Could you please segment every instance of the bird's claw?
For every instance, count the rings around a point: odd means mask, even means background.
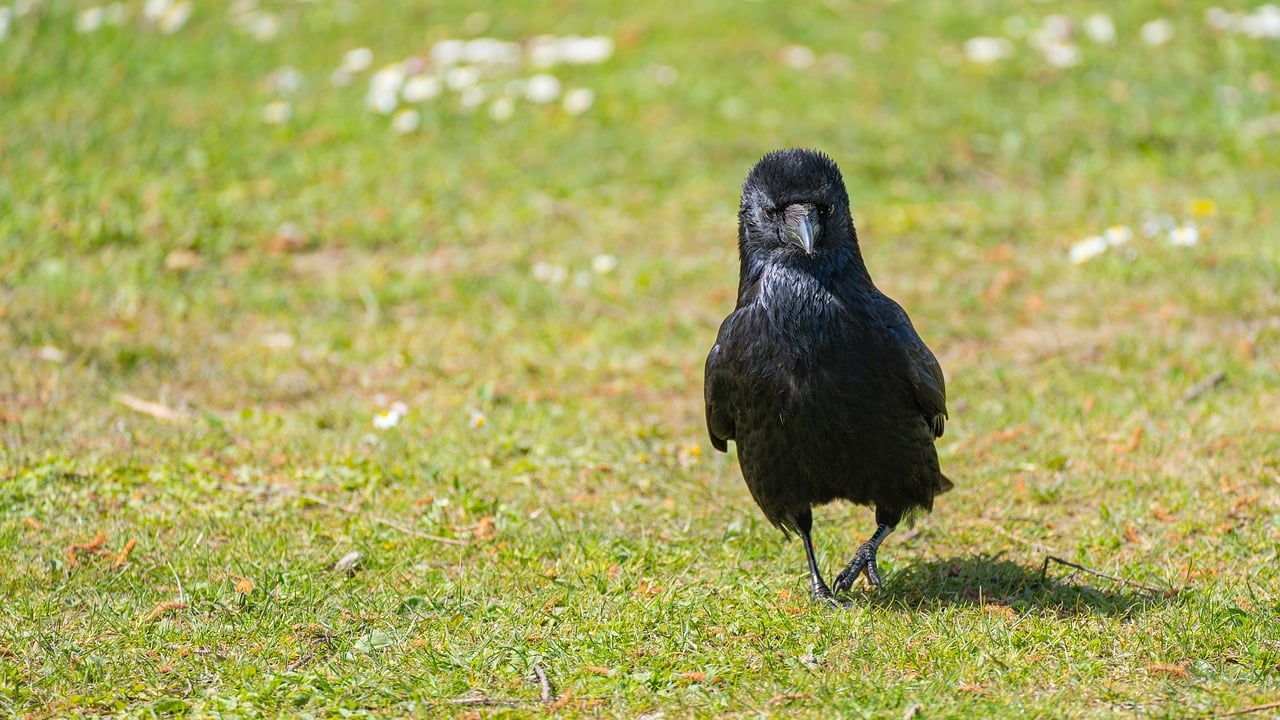
[[[811,597],[814,602],[828,605],[833,608],[840,609],[838,608],[848,607],[850,603],[842,601],[836,599],[831,589],[824,583],[819,584],[815,583],[811,585]]]
[[[833,587],[836,594],[850,590],[860,575],[865,575],[870,585],[877,588],[882,585],[876,561],[875,547],[869,542],[860,546],[846,568],[837,575]]]

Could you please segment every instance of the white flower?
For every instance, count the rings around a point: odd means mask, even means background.
[[[563,106],[566,112],[571,115],[579,115],[587,111],[592,105],[594,101],[594,94],[592,90],[585,88],[575,88],[566,93],[563,100]]]
[[[1140,31],[1140,35],[1143,42],[1150,46],[1158,46],[1166,44],[1173,39],[1174,33],[1174,27],[1171,21],[1161,18],[1143,24]]]
[[[104,12],[102,7],[98,6],[92,6],[81,11],[77,16],[75,24],[75,29],[78,34],[87,34],[97,31],[102,25]]]
[[[1127,244],[1133,238],[1133,231],[1127,226],[1118,225],[1109,227],[1104,231],[1103,236],[1109,246],[1117,246]]]
[[[1280,7],[1270,4],[1259,7],[1254,13],[1245,14],[1239,21],[1239,28],[1242,33],[1253,38],[1261,38],[1280,39]]]
[[[536,281],[548,284],[559,284],[565,281],[568,276],[568,272],[565,267],[540,261],[532,265],[532,275]]]
[[[397,401],[391,404],[391,411],[397,413],[403,417],[408,414],[408,408],[407,404],[401,401]]]
[[[445,75],[445,83],[452,90],[458,91],[476,85],[480,78],[480,72],[478,68],[471,66],[460,66],[449,69]]]
[[[971,38],[965,42],[963,50],[966,57],[970,61],[982,64],[989,64],[1012,55],[1013,47],[1010,41],[1004,38],[979,36]]]
[[[1237,21],[1237,15],[1220,7],[1211,7],[1205,13],[1205,22],[1210,28],[1220,31],[1229,31],[1234,29]]]
[[[389,114],[394,111],[398,104],[398,94],[404,81],[404,75],[398,65],[389,65],[374,73],[370,80],[370,86],[366,98],[366,107],[380,114]]]
[[[11,18],[12,10],[7,6],[0,6],[0,41],[3,41],[8,35],[11,23]]]
[[[193,12],[193,4],[188,0],[180,0],[179,2],[172,4],[158,20],[157,25],[163,34],[171,34],[182,28],[190,18]]]
[[[300,89],[303,79],[301,72],[290,66],[284,66],[274,71],[268,75],[266,83],[269,89],[285,94],[291,94]]]
[[[515,64],[519,62],[521,50],[518,44],[500,41],[492,38],[477,38],[466,43],[463,50],[463,58],[466,62],[478,64]]]
[[[268,124],[277,125],[286,123],[291,118],[291,105],[285,101],[278,100],[268,103],[263,110],[263,121]]]
[[[347,51],[344,55],[340,68],[352,74],[364,71],[370,67],[374,58],[372,50],[366,47],[358,47]]]
[[[1187,224],[1178,226],[1169,232],[1168,241],[1171,245],[1182,247],[1195,246],[1199,241],[1199,232],[1195,225],[1189,223]]]
[[[401,93],[406,102],[421,102],[435,98],[441,93],[442,85],[441,81],[438,77],[429,75],[415,75],[407,80],[404,84]]]
[[[618,261],[616,257],[610,254],[599,254],[594,257],[592,261],[592,271],[597,274],[604,275],[612,272],[618,267]]]
[[[270,12],[252,12],[244,19],[244,26],[254,38],[261,42],[267,42],[274,39],[279,31],[279,18]]]
[[[144,4],[143,13],[143,17],[150,22],[156,22],[169,10],[173,0],[146,0]]]
[[[400,134],[406,134],[415,131],[420,126],[420,115],[417,110],[411,109],[405,109],[395,114],[392,120],[391,126],[394,131]]]
[[[816,58],[814,52],[810,48],[799,45],[789,45],[782,49],[781,58],[784,64],[796,69],[805,69],[811,67],[814,63]]]
[[[1042,27],[1043,31],[1051,42],[1055,42],[1064,43],[1069,42],[1074,34],[1074,25],[1068,16],[1060,14],[1051,14],[1045,18]]]
[[[560,81],[555,76],[543,73],[532,76],[527,81],[525,90],[527,99],[534,102],[543,103],[553,101],[559,96],[561,87]]]
[[[496,121],[504,121],[508,119],[513,115],[515,106],[513,100],[509,97],[504,97],[495,98],[490,105],[488,112],[490,117]]]
[[[562,61],[575,64],[591,64],[600,63],[612,56],[614,46],[613,40],[606,36],[598,36],[584,37],[570,36],[560,39],[559,44],[559,56]]]
[[[437,43],[432,47],[430,54],[432,61],[439,66],[449,66],[458,63],[462,58],[465,52],[466,46],[465,41],[456,39],[449,39]]]
[[[1072,245],[1069,251],[1069,260],[1072,264],[1079,265],[1105,252],[1108,247],[1107,241],[1102,236],[1089,236],[1079,241]]]
[[[474,408],[469,410],[469,426],[473,429],[480,429],[486,424],[487,420],[486,416],[480,411]]]
[[[1084,32],[1095,43],[1107,45],[1113,44],[1115,39],[1115,28],[1112,19],[1105,13],[1098,12],[1090,15],[1084,20]]]
[[[402,415],[394,410],[388,410],[376,415],[373,420],[373,424],[376,429],[382,430],[389,429],[398,425]]]
[[[533,37],[529,42],[527,48],[527,53],[529,64],[536,69],[547,69],[553,67],[560,62],[560,46],[557,38],[545,35]]]
[[[1042,49],[1046,62],[1056,67],[1071,67],[1077,65],[1080,59],[1080,55],[1078,47],[1072,44],[1051,44],[1043,47]]]

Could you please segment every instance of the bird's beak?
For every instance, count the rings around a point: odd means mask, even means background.
[[[807,216],[800,218],[796,226],[787,228],[790,241],[802,248],[807,255],[811,255],[820,230],[819,226],[815,226],[811,218]]]

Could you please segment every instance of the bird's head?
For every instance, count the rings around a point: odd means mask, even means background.
[[[744,182],[739,214],[739,235],[742,251],[775,256],[779,253],[821,257],[843,252],[857,245],[850,215],[848,197],[840,172],[833,160],[823,153],[806,149],[787,149],[768,153],[752,169]]]

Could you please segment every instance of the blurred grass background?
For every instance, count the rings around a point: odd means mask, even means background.
[[[22,0],[0,8],[0,543],[9,563],[0,580],[0,710],[22,716],[541,713],[533,665],[550,675],[565,715],[843,714],[876,717],[1202,715],[1264,704],[1280,690],[1276,545],[1280,538],[1280,246],[1273,202],[1280,191],[1279,10],[1166,0],[1107,6],[1078,2],[691,2],[676,8],[617,3],[492,4],[376,2],[91,3]],[[806,605],[800,548],[761,523],[731,459],[709,452],[702,423],[701,362],[736,292],[735,214],[741,177],[764,151],[793,144],[822,148],[842,165],[871,274],[906,307],[947,371],[953,417],[939,450],[957,487],[928,519],[885,545],[886,589],[844,614]],[[431,55],[442,41],[482,37],[520,43],[520,60],[464,83]],[[375,74],[392,66],[440,79],[441,94],[382,114],[367,107]],[[868,511],[836,505],[818,512],[820,554],[834,568],[871,529]],[[596,62],[533,68],[529,55],[544,35],[608,37],[612,53]],[[1048,553],[1175,593],[1167,597],[1040,563]],[[1133,238],[1077,265],[1070,248],[1117,226]],[[554,74],[561,93],[536,103],[509,82]],[[373,66],[333,78],[353,48],[370,49]],[[1195,245],[1171,244],[1172,228],[1194,228]],[[590,90],[590,107],[565,107],[572,90]],[[349,552],[361,553],[354,570],[332,569]]]

